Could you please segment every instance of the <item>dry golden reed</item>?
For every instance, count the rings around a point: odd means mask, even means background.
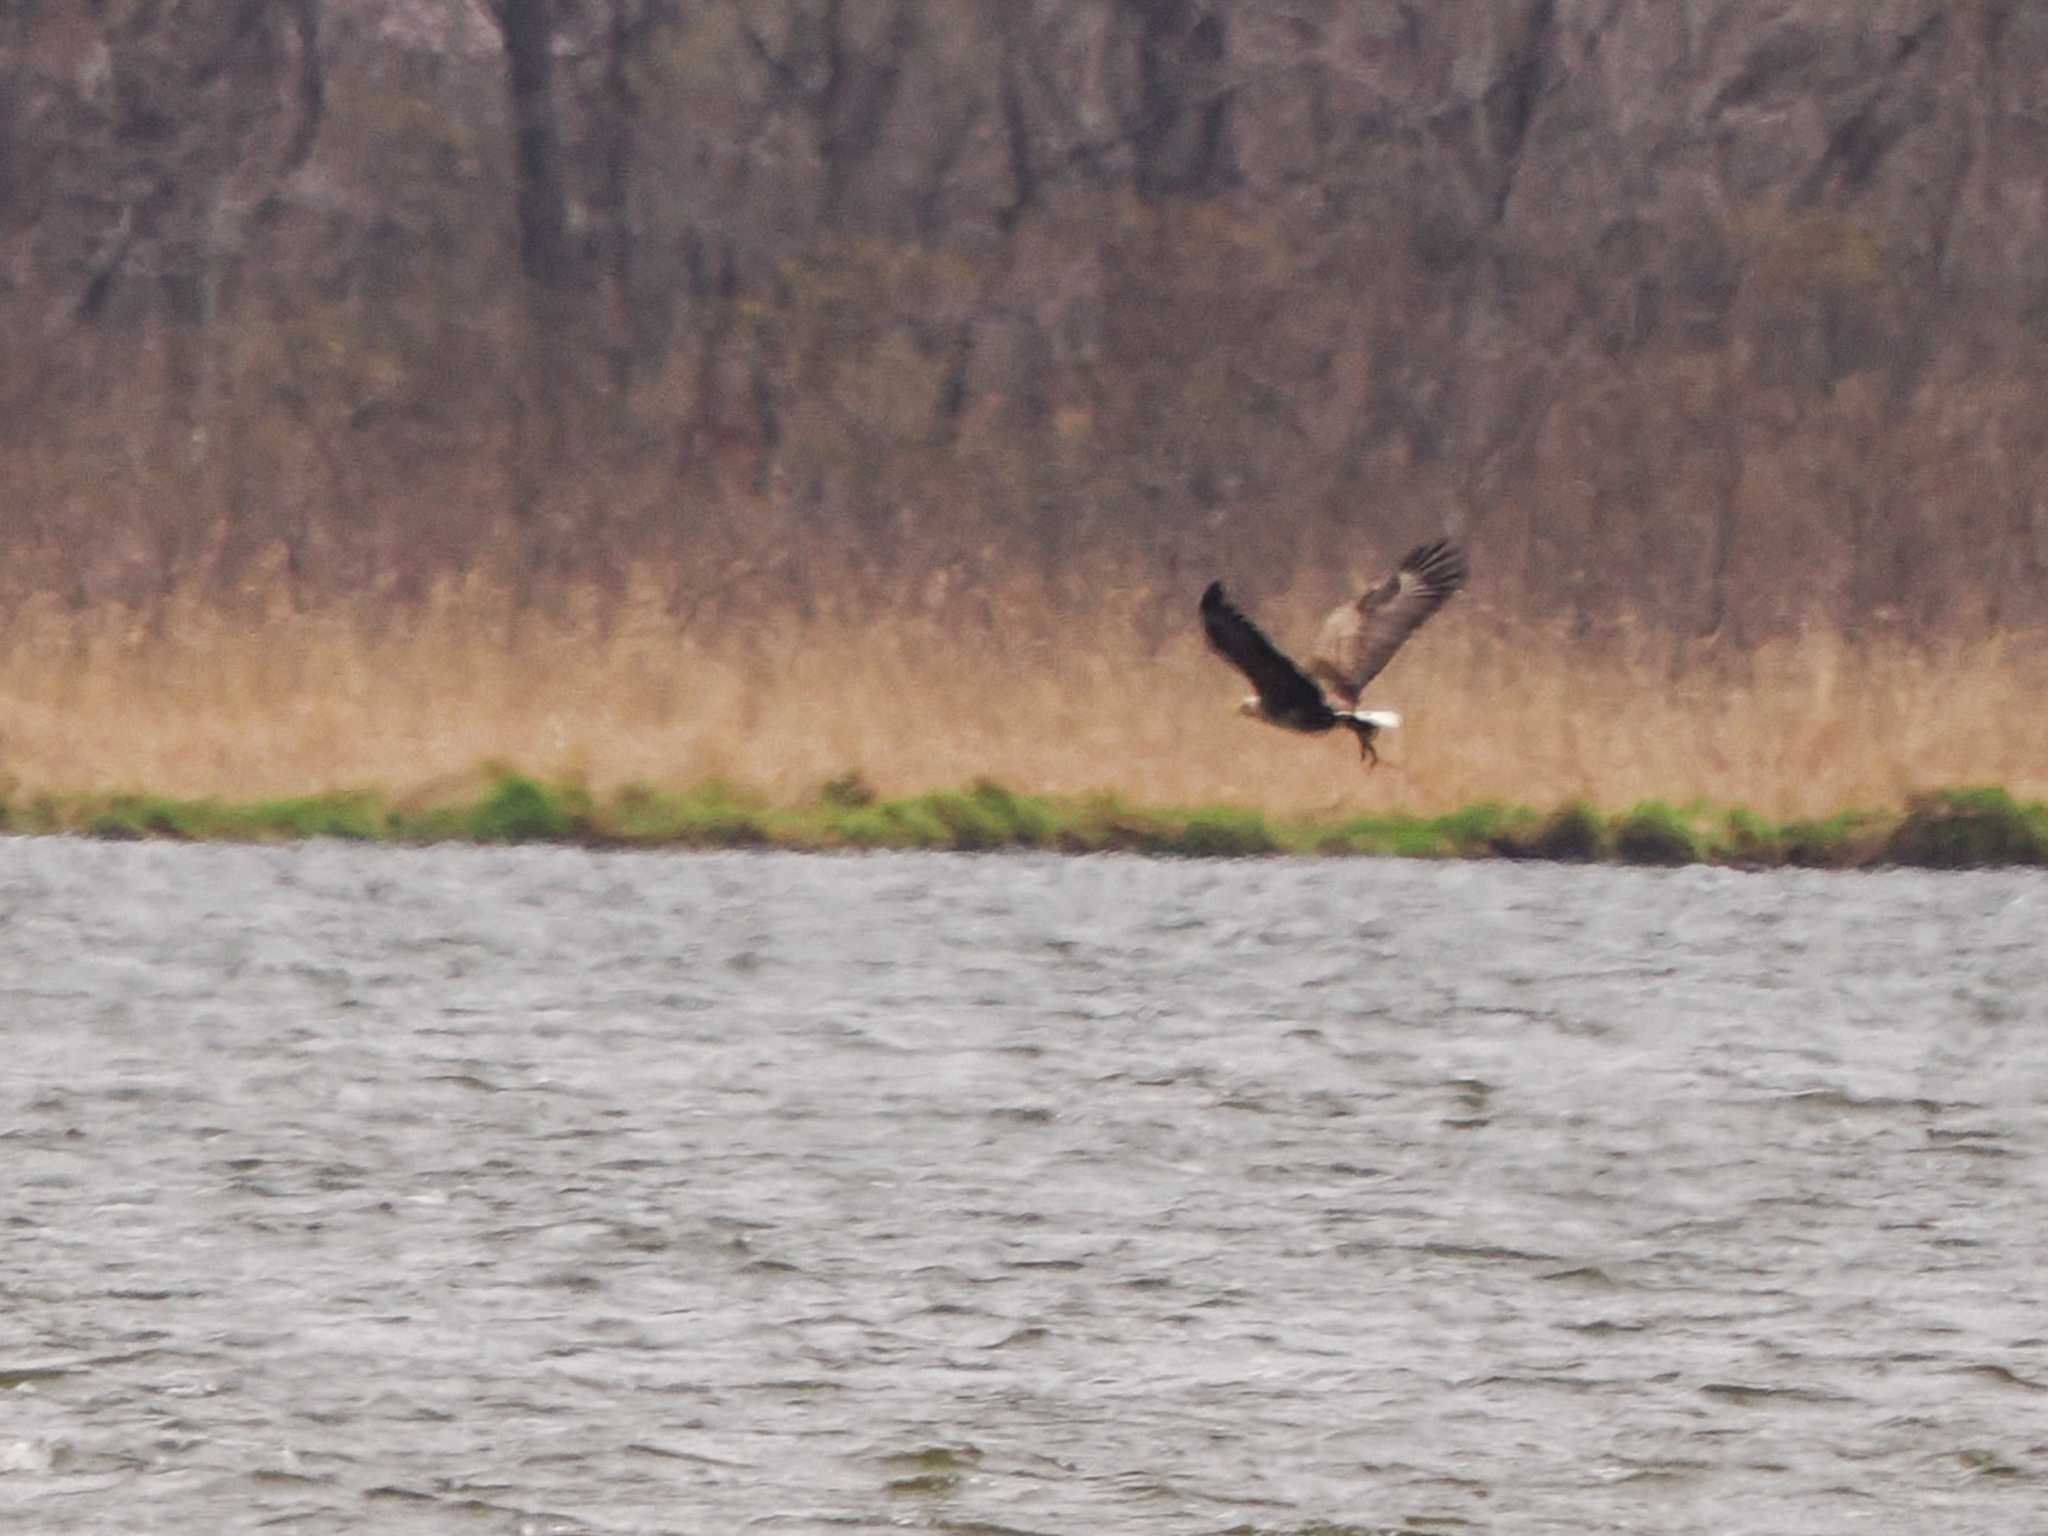
[[[19,792],[119,790],[244,798],[366,786],[425,799],[467,788],[486,762],[586,780],[593,788],[724,779],[793,803],[852,768],[889,795],[991,778],[1024,792],[1111,790],[1145,803],[1239,802],[1278,813],[1437,812],[1488,799],[1548,807],[1576,797],[1615,809],[1648,797],[1743,805],[1776,818],[1899,804],[1919,789],[1998,782],[2023,798],[2048,794],[2048,667],[2041,654],[1995,638],[1930,648],[1811,633],[1738,655],[1677,654],[1653,628],[1629,626],[1593,642],[1503,617],[1475,592],[1451,604],[1373,687],[1371,701],[1407,714],[1375,773],[1362,772],[1350,737],[1295,738],[1237,717],[1241,680],[1202,646],[1192,594],[1126,583],[1082,621],[1050,622],[1028,584],[985,595],[978,620],[759,610],[738,630],[673,618],[659,573],[640,570],[618,596],[585,590],[545,611],[518,612],[505,590],[482,577],[442,586],[417,606],[334,600],[305,614],[271,602],[174,595],[147,623],[114,604],[77,611],[33,601],[0,626],[0,785]],[[1283,644],[1312,633],[1316,604],[1299,593],[1260,602],[1260,616]]]

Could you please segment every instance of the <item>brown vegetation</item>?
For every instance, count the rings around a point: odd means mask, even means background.
[[[402,0],[284,0],[246,5],[47,0],[0,23],[0,771],[32,783],[255,792],[354,782],[409,783],[493,756],[607,779],[728,774],[793,794],[853,765],[894,788],[968,779],[1294,806],[1705,795],[1792,814],[1968,779],[2043,784],[2040,625],[2048,613],[2048,435],[2037,382],[2048,369],[2048,153],[2029,115],[2048,82],[2048,9],[1999,1],[1397,4],[1389,0],[789,0],[470,6]],[[1412,723],[1369,781],[1333,750],[1253,731],[1227,712],[1235,683],[1195,648],[1190,595],[1218,574],[1284,633],[1416,537],[1450,526],[1473,545],[1476,584],[1384,682]]]
[[[1020,581],[987,593],[988,624],[964,624],[950,608],[915,609],[878,622],[857,609],[762,608],[741,628],[676,622],[662,577],[631,575],[620,593],[583,588],[542,612],[517,610],[508,590],[478,581],[446,585],[417,604],[226,610],[208,595],[173,594],[151,623],[44,603],[17,617],[0,656],[0,764],[19,788],[260,796],[362,786],[431,793],[470,782],[478,764],[495,760],[609,789],[625,783],[686,784],[721,778],[793,804],[850,769],[891,795],[990,778],[1041,793],[1108,789],[1151,804],[1234,802],[1284,812],[1446,811],[1481,800],[1547,806],[1578,798],[1617,808],[1651,796],[1744,805],[1777,818],[1903,804],[1913,792],[1965,781],[2003,782],[2026,796],[2048,789],[2048,716],[2038,709],[2048,660],[1996,640],[1937,645],[1850,644],[1826,630],[1674,663],[1668,638],[1641,626],[1575,640],[1563,625],[1513,621],[1483,598],[1459,598],[1373,690],[1408,715],[1376,772],[1364,774],[1348,744],[1286,735],[1236,715],[1242,680],[1201,647],[1190,593],[1109,577],[1093,614],[1046,625],[1057,600]],[[1277,633],[1306,632],[1317,604],[1284,594],[1269,606]]]

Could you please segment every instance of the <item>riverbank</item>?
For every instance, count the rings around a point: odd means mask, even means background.
[[[125,793],[36,796],[0,802],[0,829],[12,833],[196,841],[288,841],[322,837],[408,844],[537,842],[653,849],[926,850],[985,851],[1020,849],[1207,857],[1283,855],[1543,859],[1572,862],[1854,869],[1886,865],[1955,868],[2048,864],[2048,802],[2022,803],[1995,786],[1939,790],[1892,810],[1846,811],[1827,818],[1773,822],[1741,808],[1645,801],[1618,812],[1574,802],[1550,811],[1485,802],[1442,815],[1277,816],[1231,804],[1184,807],[1137,804],[1110,794],[1026,796],[985,780],[967,788],[885,800],[856,773],[834,778],[803,804],[775,804],[764,795],[715,781],[676,791],[633,785],[602,795],[574,782],[552,783],[497,769],[465,789],[396,797],[369,789],[245,802]]]
[[[1361,772],[1352,744],[1255,727],[1235,712],[1244,681],[1203,645],[1191,583],[1112,582],[1084,614],[1027,581],[990,580],[986,613],[957,603],[805,613],[765,595],[724,620],[672,609],[651,566],[617,596],[587,590],[570,606],[520,608],[511,591],[482,575],[409,604],[371,594],[298,611],[262,584],[242,609],[199,592],[176,593],[152,614],[39,600],[0,618],[0,798],[148,792],[246,805],[332,786],[384,786],[409,806],[411,785],[447,786],[428,798],[483,797],[476,764],[514,764],[545,782],[581,782],[609,801],[624,785],[742,785],[771,807],[804,807],[826,781],[854,769],[888,801],[987,780],[1076,805],[1105,785],[1134,806],[1257,808],[1274,828],[1315,823],[1308,847],[1357,818],[1458,817],[1470,806],[1590,804],[1620,814],[1648,799],[1746,808],[1775,823],[1829,819],[1845,807],[1898,807],[1941,785],[2000,784],[2022,801],[2048,798],[2048,636],[2026,631],[1923,645],[1817,629],[1752,644],[1677,642],[1644,619],[1588,636],[1522,617],[1479,586],[1450,607],[1374,686],[1374,704],[1405,714],[1374,772]],[[1258,598],[1260,619],[1289,641],[1312,633],[1333,592],[1303,587]]]

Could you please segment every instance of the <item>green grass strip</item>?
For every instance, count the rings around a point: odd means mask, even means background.
[[[1825,819],[1774,823],[1745,809],[1649,800],[1612,814],[1575,802],[1549,811],[1488,802],[1440,816],[1273,817],[1246,806],[1136,806],[1111,793],[1057,797],[1025,795],[991,782],[883,800],[854,772],[832,779],[804,804],[781,807],[742,787],[715,781],[677,790],[632,784],[600,797],[585,786],[493,769],[473,798],[414,805],[363,789],[242,804],[132,793],[0,799],[0,831],[123,839],[278,842],[324,837],[369,842],[549,843],[644,848],[931,849],[977,852],[1024,849],[1215,858],[1277,855],[1519,859],[1682,866],[1863,868],[1890,865],[1952,869],[2048,865],[2048,802],[2021,803],[1999,787],[1945,788],[1895,811],[1850,811]]]

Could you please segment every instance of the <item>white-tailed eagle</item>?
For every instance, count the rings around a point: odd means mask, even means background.
[[[1202,596],[1200,611],[1209,643],[1251,681],[1257,693],[1240,704],[1240,712],[1283,728],[1306,733],[1325,733],[1342,724],[1357,735],[1368,768],[1378,761],[1373,739],[1380,729],[1397,727],[1401,717],[1392,711],[1361,711],[1357,707],[1363,689],[1388,663],[1409,636],[1466,583],[1470,571],[1463,551],[1449,540],[1441,539],[1414,548],[1390,577],[1334,610],[1325,620],[1306,671],[1280,650],[1225,595],[1221,582],[1212,582]]]

